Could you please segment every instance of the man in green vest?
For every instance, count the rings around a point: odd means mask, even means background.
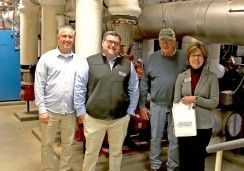
[[[86,148],[82,171],[95,171],[97,159],[106,131],[108,135],[109,149],[109,171],[120,171],[122,156],[122,150],[123,142],[127,132],[128,123],[131,115],[135,115],[134,111],[135,111],[139,98],[138,79],[136,72],[132,63],[125,57],[119,55],[121,39],[120,35],[114,31],[108,31],[103,36],[101,52],[87,58],[87,66],[80,69],[76,76],[75,82],[74,99],[74,103],[77,113],[78,121],[84,125],[84,132],[86,140]]]

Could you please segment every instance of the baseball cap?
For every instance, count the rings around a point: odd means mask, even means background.
[[[167,28],[165,29],[161,29],[159,35],[159,41],[162,39],[175,40],[175,33],[171,28]]]

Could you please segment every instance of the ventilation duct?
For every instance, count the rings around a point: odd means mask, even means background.
[[[142,7],[142,13],[139,18],[138,23],[140,31],[144,38],[156,38],[161,28],[171,27],[175,31],[178,36],[182,37],[186,35],[194,37],[203,41],[209,40],[214,43],[236,44],[243,45],[244,43],[244,24],[240,21],[244,20],[244,0],[210,0],[200,1],[183,1],[168,3],[156,4],[152,4],[146,5]]]

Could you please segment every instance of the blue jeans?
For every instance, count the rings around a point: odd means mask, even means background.
[[[150,108],[150,114],[151,134],[150,152],[151,168],[154,169],[158,169],[160,168],[162,163],[161,160],[161,153],[162,149],[161,144],[162,140],[166,121],[168,121],[167,133],[168,137],[169,144],[168,149],[168,158],[167,165],[168,171],[174,170],[179,167],[179,155],[177,138],[173,135],[173,121],[172,116],[171,107],[167,105],[160,105],[160,106],[152,102],[151,101]]]

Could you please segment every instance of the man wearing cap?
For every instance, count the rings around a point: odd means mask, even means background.
[[[178,169],[179,164],[179,160],[177,138],[173,134],[173,127],[172,114],[171,110],[173,102],[173,94],[175,82],[178,75],[180,73],[185,69],[185,59],[183,51],[176,49],[176,40],[174,31],[170,28],[166,28],[161,30],[159,34],[159,42],[160,50],[153,52],[148,58],[144,60],[144,74],[142,77],[140,84],[140,98],[139,102],[140,114],[141,117],[147,120],[150,118],[151,132],[150,154],[151,166],[151,170],[159,170],[162,164],[161,159],[161,143],[163,136],[165,124],[168,126],[167,130],[168,140],[169,142],[167,167],[168,171],[173,171]],[[145,107],[145,105],[147,102],[147,97],[150,93],[150,110]]]

